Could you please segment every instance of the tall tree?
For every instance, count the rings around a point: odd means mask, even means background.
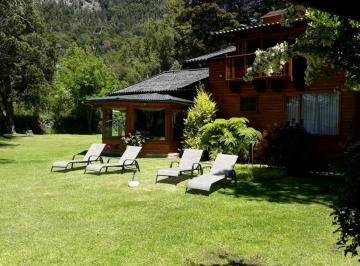
[[[88,133],[92,133],[92,129],[94,113],[90,107],[84,105],[83,102],[86,98],[93,96],[104,95],[117,88],[118,82],[111,70],[106,66],[104,62],[93,53],[90,48],[82,49],[74,43],[66,50],[64,57],[60,61],[55,77],[54,84],[54,90],[51,96],[52,106],[52,110],[56,119],[67,116],[72,115],[86,119],[88,123]]]
[[[54,51],[47,41],[42,37],[43,29],[42,21],[34,9],[32,0],[0,0],[0,119],[4,132],[15,132],[14,117],[14,102],[22,103],[30,107],[35,106],[40,106],[42,100],[47,93],[49,88],[48,84],[52,78],[54,67]]]

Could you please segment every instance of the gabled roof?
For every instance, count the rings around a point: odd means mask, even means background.
[[[260,17],[261,18],[265,18],[275,16],[280,16],[285,14],[287,9],[281,9],[277,10],[271,11]]]
[[[185,59],[185,63],[190,63],[206,61],[210,59],[212,59],[223,55],[229,53],[237,51],[235,46],[231,46],[229,47],[228,47],[219,51],[218,51],[204,55],[194,58],[186,60]]]
[[[272,26],[281,25],[281,22],[275,22],[271,23],[263,23],[252,25],[241,27],[229,30],[225,30],[212,33],[215,35],[222,35],[231,33],[246,32],[247,30],[258,29],[262,29],[267,28]],[[306,20],[303,18],[298,18],[293,21],[295,22],[301,22]]]
[[[86,100],[85,103],[94,104],[98,104],[106,102],[142,102],[163,103],[176,103],[180,104],[191,105],[193,102],[189,100],[184,99],[166,94],[152,93],[145,93],[143,94],[121,95],[111,96],[92,98]]]
[[[133,94],[154,93],[179,92],[188,89],[190,85],[194,85],[203,81],[209,77],[209,73],[208,68],[202,68],[198,69],[191,69],[168,71],[160,74],[128,87],[120,90],[115,91],[109,94],[109,96]]]

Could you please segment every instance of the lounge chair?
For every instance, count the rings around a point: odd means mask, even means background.
[[[238,158],[236,155],[218,154],[211,168],[210,172],[194,178],[188,181],[187,185],[186,192],[190,189],[195,189],[199,190],[210,191],[212,185],[220,181],[224,181],[225,186],[227,177],[232,177],[236,180],[236,174],[234,170],[234,167]]]
[[[97,172],[98,176],[99,174],[100,176],[101,170],[105,168],[106,173],[108,169],[108,168],[115,167],[120,167],[123,173],[126,167],[129,167],[134,166],[140,172],[140,168],[138,163],[136,160],[142,148],[143,147],[133,146],[127,146],[126,149],[117,163],[110,163],[111,158],[108,159],[107,163],[103,164],[89,164],[85,169],[84,174],[87,172]]]
[[[52,163],[51,171],[52,173],[53,168],[62,168],[67,169],[70,164],[72,169],[74,164],[83,163],[90,164],[90,163],[95,161],[99,161],[103,162],[103,161],[100,155],[105,147],[106,144],[92,144],[89,149],[85,155],[82,159],[77,159],[76,161],[75,157],[80,155],[81,154],[77,154],[72,157],[72,160],[62,161],[57,161]]]
[[[185,149],[183,154],[180,160],[180,162],[175,161],[171,162],[170,167],[171,168],[160,169],[158,170],[155,183],[157,183],[158,179],[159,176],[176,177],[177,177],[186,172],[190,172],[192,177],[195,171],[202,173],[202,169],[200,164],[199,163],[202,156],[203,150],[191,149]],[[178,163],[178,167],[173,167],[174,163]]]

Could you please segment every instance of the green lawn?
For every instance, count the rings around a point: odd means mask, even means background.
[[[0,139],[0,265],[47,265],[51,264],[104,265],[210,265],[218,264],[241,265],[356,265],[356,259],[343,257],[342,250],[336,250],[336,236],[332,233],[336,227],[331,225],[330,206],[337,189],[342,183],[324,178],[281,178],[278,171],[239,166],[238,170],[241,181],[237,187],[219,188],[208,196],[198,193],[184,194],[186,180],[176,185],[166,182],[154,184],[156,167],[167,166],[171,159],[140,159],[141,173],[136,175],[142,184],[137,189],[129,189],[126,184],[132,177],[131,173],[120,174],[116,172],[99,176],[90,174],[84,175],[82,169],[66,172],[49,173],[50,163],[54,160],[71,158],[73,154],[85,149],[92,143],[101,141],[100,136],[47,135],[31,137],[22,136],[10,139]],[[245,260],[245,264],[230,264],[224,257],[235,260]]]

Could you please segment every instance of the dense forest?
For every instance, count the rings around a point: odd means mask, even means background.
[[[30,128],[42,133],[46,127],[58,132],[89,133],[98,131],[98,113],[90,108],[81,104],[84,99],[96,95],[104,95],[115,89],[122,88],[165,70],[181,68],[182,62],[186,59],[219,49],[227,45],[215,39],[211,32],[237,27],[243,24],[256,23],[259,17],[270,10],[286,6],[283,1],[267,0],[225,0],[221,1],[149,0],[33,0],[0,0],[2,18],[0,48],[10,54],[25,55],[17,58],[18,62],[5,58],[0,65],[5,77],[19,81],[1,86],[0,91],[2,101],[0,105],[0,132],[23,131]],[[30,58],[29,49],[37,52],[37,59]],[[25,69],[20,65],[33,66]]]

